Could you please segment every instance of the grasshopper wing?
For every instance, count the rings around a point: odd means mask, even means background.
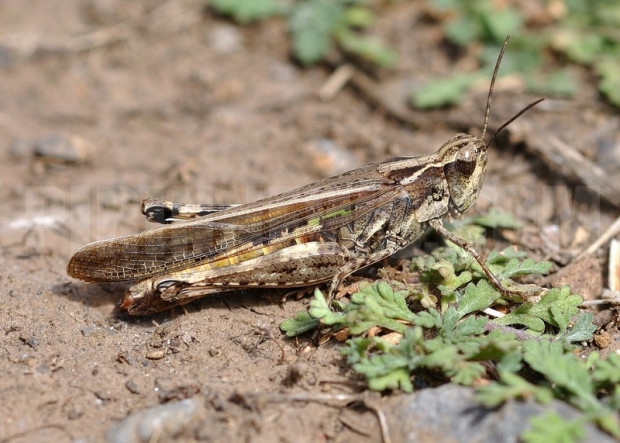
[[[92,282],[135,280],[184,269],[200,263],[219,262],[229,257],[237,262],[266,247],[293,241],[302,237],[337,228],[351,222],[376,208],[392,201],[403,188],[378,172],[376,164],[369,164],[358,169],[271,197],[209,214],[195,221],[181,222],[143,233],[90,243],[77,251],[70,260],[67,269],[68,275],[82,280]]]

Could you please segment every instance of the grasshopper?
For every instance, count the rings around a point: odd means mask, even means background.
[[[205,295],[246,288],[302,287],[331,281],[330,297],[345,277],[357,270],[386,258],[417,240],[430,228],[466,250],[476,259],[495,288],[505,293],[510,291],[503,287],[471,245],[446,229],[441,222],[443,217],[459,217],[473,206],[484,180],[487,163],[487,149],[499,132],[542,99],[533,102],[497,129],[488,142],[484,141],[489,117],[495,80],[508,40],[506,39],[497,60],[489,89],[481,137],[458,133],[431,155],[394,158],[372,164],[277,195],[242,205],[191,205],[155,200],[144,200],[141,210],[150,221],[173,224],[138,234],[90,243],[78,250],[69,261],[67,271],[71,277],[91,282],[140,280],[126,291],[120,307],[133,315],[149,314],[189,302]]]

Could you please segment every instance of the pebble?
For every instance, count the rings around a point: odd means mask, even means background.
[[[187,399],[177,402],[173,402],[139,411],[130,415],[109,429],[106,440],[111,443],[136,443],[149,442],[154,440],[161,441],[170,441],[181,434],[186,428],[191,420],[200,410],[199,400]]]
[[[555,400],[548,405],[542,405],[533,401],[510,401],[498,408],[490,410],[483,407],[476,401],[473,389],[457,385],[450,384],[432,389],[425,389],[410,395],[393,396],[380,406],[387,421],[387,426],[392,442],[429,442],[433,441],[468,442],[512,442],[521,441],[519,436],[530,427],[529,420],[552,410],[567,421],[584,420],[583,414],[565,403]],[[583,441],[603,443],[614,442],[614,439],[591,424],[584,424],[585,435]]]
[[[40,159],[47,163],[74,165],[87,163],[91,161],[94,152],[94,148],[92,144],[81,137],[74,135],[69,136],[60,134],[56,134],[39,138],[33,142],[23,139],[14,140],[10,148],[10,153],[16,157],[23,157],[32,156]]]

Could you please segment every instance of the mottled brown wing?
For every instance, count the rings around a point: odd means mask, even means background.
[[[377,207],[390,202],[403,189],[376,171],[376,165],[366,165],[356,170],[330,178],[275,196],[208,215],[196,221],[178,223],[138,234],[90,243],[76,252],[68,264],[67,271],[70,276],[92,282],[133,280],[184,269],[202,262],[222,260],[230,250],[257,248],[273,240],[283,241],[299,235],[305,235],[327,229],[321,221],[324,217],[329,220],[329,229],[347,224]]]

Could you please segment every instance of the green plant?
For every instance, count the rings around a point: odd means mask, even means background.
[[[614,105],[620,108],[620,32],[620,4],[613,0],[602,0],[594,2],[585,2],[573,0],[565,0],[567,13],[561,20],[552,39],[553,48],[560,51],[571,60],[589,67],[599,76],[599,91]]]
[[[537,94],[566,97],[574,95],[580,88],[578,80],[566,66],[568,61],[578,63],[590,69],[599,78],[598,89],[614,106],[620,106],[620,6],[616,0],[602,0],[591,2],[568,0],[554,2],[553,11],[550,5],[541,6],[541,13],[548,15],[546,25],[530,26],[522,10],[505,3],[482,0],[429,0],[429,7],[442,17],[443,32],[448,40],[460,47],[474,52],[480,63],[481,68],[473,72],[461,72],[429,82],[411,94],[412,105],[422,109],[438,107],[458,103],[466,91],[476,83],[488,79],[500,47],[506,36],[511,35],[510,56],[505,59],[502,68],[503,75],[512,74],[519,76],[529,91]],[[367,35],[375,20],[378,8],[371,8],[371,0],[206,0],[215,11],[243,24],[278,16],[285,17],[291,35],[293,55],[304,65],[323,61],[334,48],[368,60],[380,66],[390,66],[396,61],[396,54],[378,40]],[[555,52],[566,58],[558,61],[559,68],[550,69],[549,56]]]
[[[481,269],[468,253],[450,244],[411,261],[411,268],[419,275],[418,279],[404,278],[405,283],[380,281],[359,285],[359,290],[351,295],[348,302],[339,301],[330,308],[321,292],[317,289],[308,311],[280,325],[291,337],[321,324],[349,332],[350,336],[341,351],[355,371],[364,376],[370,389],[382,391],[389,389],[413,390],[413,380],[417,378],[471,385],[486,379],[485,387],[478,389],[478,399],[488,407],[494,407],[511,398],[534,398],[544,403],[556,397],[582,410],[585,416],[581,421],[568,423],[550,415],[544,430],[546,437],[571,441],[582,432],[582,424],[591,420],[614,436],[620,436],[617,414],[620,409],[620,358],[616,356],[604,361],[594,352],[587,361],[574,356],[575,344],[591,339],[595,328],[591,314],[579,311],[581,297],[571,293],[568,287],[549,289],[535,302],[503,296],[490,285]],[[546,262],[537,262],[511,247],[501,252],[490,254],[486,262],[502,283],[520,291],[539,292],[542,288],[516,282],[520,277],[547,273],[551,265]],[[451,227],[461,236],[478,243],[484,238],[484,229],[470,220]],[[495,213],[475,219],[483,225],[505,228],[518,225],[512,218]],[[499,319],[480,314],[493,306],[508,312]],[[528,441],[536,441],[536,433],[532,431],[521,436]],[[539,418],[532,422],[533,429],[540,431],[541,423]],[[496,377],[489,375],[488,367],[496,367]]]
[[[240,23],[247,23],[275,16],[282,16],[286,18],[292,41],[293,54],[302,64],[312,64],[324,60],[332,49],[336,47],[347,53],[356,55],[380,66],[391,66],[396,60],[395,53],[375,38],[364,35],[359,31],[367,30],[374,23],[375,15],[367,5],[370,1],[364,0],[254,0],[250,1],[240,0],[210,0],[211,7],[220,14],[228,15]]]
[[[236,21],[243,24],[261,20],[272,16],[276,16],[285,13],[285,3],[278,0],[255,0],[251,1],[243,0],[210,0],[209,3],[214,10],[223,15],[231,16]]]
[[[577,80],[566,67],[549,71],[549,63],[545,63],[544,56],[557,51],[569,60],[590,68],[599,78],[598,89],[614,106],[620,106],[620,19],[620,4],[614,0],[587,2],[576,0],[565,0],[555,4],[557,12],[549,13],[549,24],[532,30],[525,26],[526,19],[520,10],[509,5],[478,0],[465,1],[449,0],[430,0],[431,7],[447,18],[443,25],[445,37],[458,46],[465,48],[483,46],[483,50],[478,53],[481,67],[477,72],[461,73],[431,82],[412,94],[413,105],[420,108],[430,108],[458,102],[467,89],[481,78],[487,78],[493,66],[496,55],[506,35],[511,35],[510,56],[502,65],[502,72],[519,75],[530,92],[547,95],[570,97],[580,89]]]

